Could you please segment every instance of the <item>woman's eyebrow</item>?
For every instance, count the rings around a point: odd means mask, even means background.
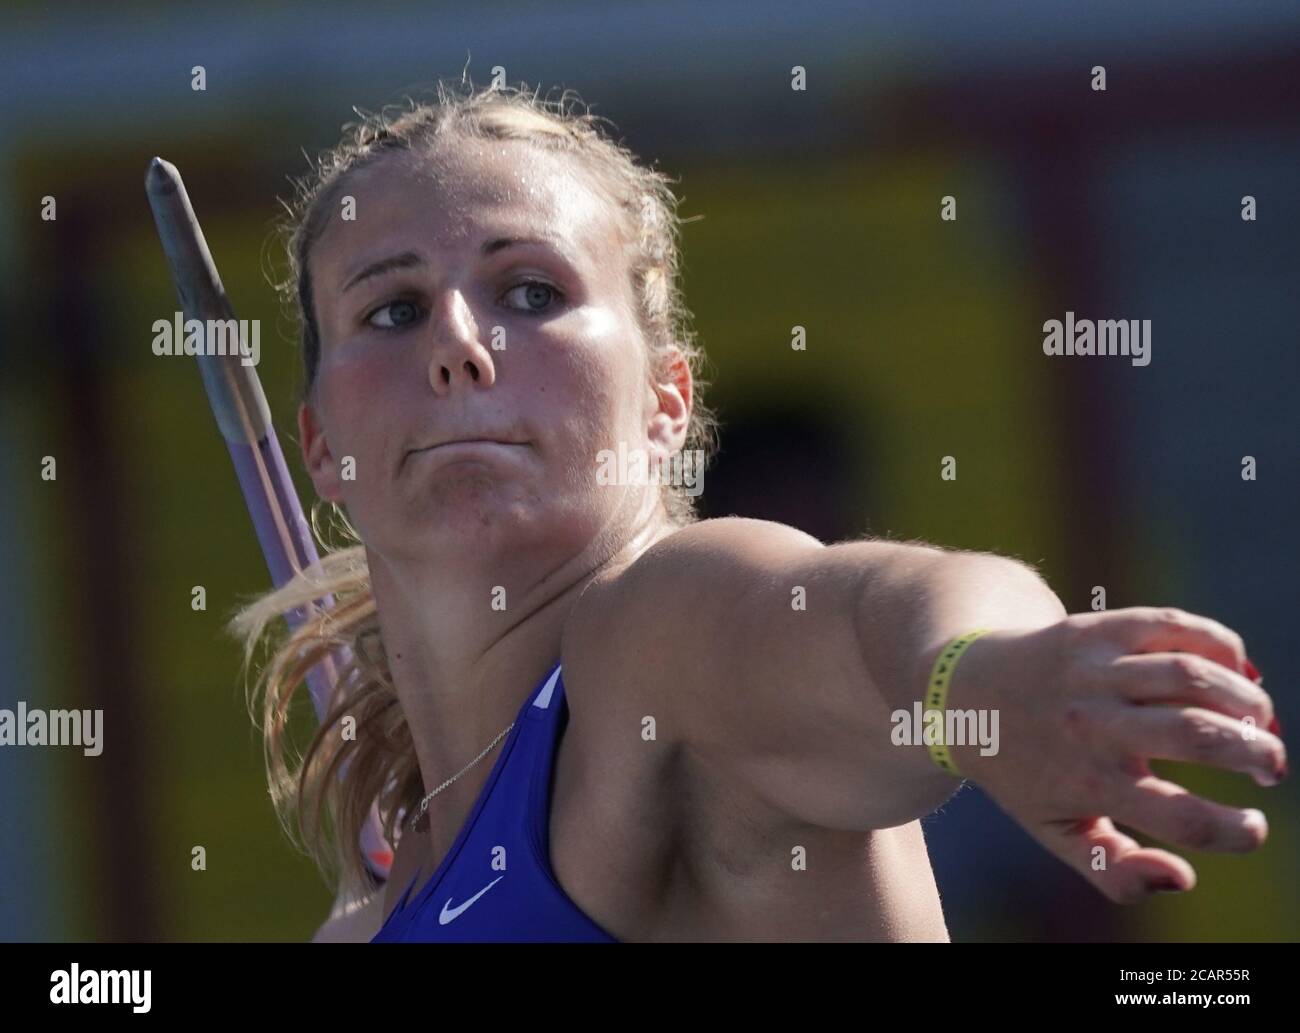
[[[538,236],[498,236],[485,242],[481,249],[482,255],[487,256],[492,255],[507,248],[532,245],[549,248],[575,269],[582,269],[582,263],[578,256],[577,249],[572,246],[564,236],[546,233]]]
[[[548,247],[556,251],[567,261],[571,263],[575,261],[572,251],[561,237],[549,235],[534,237],[501,237],[488,240],[481,248],[482,255],[489,256],[510,247],[524,245],[535,245]]]
[[[391,271],[426,265],[424,257],[416,252],[407,251],[367,264],[351,277],[341,289],[343,293],[366,280]],[[486,257],[510,247],[528,245],[536,245],[553,248],[567,260],[573,262],[570,250],[559,237],[546,236],[542,237],[501,237],[490,239],[481,246],[481,254]]]
[[[393,270],[409,268],[426,264],[424,257],[415,252],[408,251],[367,264],[344,285],[340,292],[345,292],[365,280]]]

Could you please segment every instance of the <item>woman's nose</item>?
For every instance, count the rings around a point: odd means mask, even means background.
[[[430,321],[432,339],[428,367],[430,383],[436,394],[446,394],[455,388],[462,388],[474,384],[489,386],[495,381],[495,369],[490,353],[480,341],[479,328],[471,307],[461,290],[451,289],[440,294]]]

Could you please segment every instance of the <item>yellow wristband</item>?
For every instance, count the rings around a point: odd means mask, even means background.
[[[954,638],[940,653],[936,660],[929,679],[924,705],[925,714],[935,711],[940,714],[939,727],[939,742],[927,744],[931,759],[941,768],[953,776],[961,777],[950,754],[949,744],[943,741],[946,730],[946,712],[948,691],[953,672],[960,657],[975,640],[992,629],[974,629]]]

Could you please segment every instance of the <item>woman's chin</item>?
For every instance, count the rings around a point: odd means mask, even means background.
[[[492,471],[476,468],[471,464],[458,464],[441,472],[441,476],[420,493],[416,506],[419,524],[441,533],[467,532],[481,534],[494,528],[515,527],[539,507],[540,500],[518,483],[505,481]]]
[[[480,551],[494,544],[505,546],[536,536],[554,535],[563,525],[563,515],[555,511],[555,500],[541,487],[502,477],[499,472],[467,464],[457,464],[441,471],[436,481],[406,500],[402,508],[405,535],[427,546],[432,541],[440,551],[469,547]]]
[[[575,486],[548,484],[532,479],[505,476],[501,468],[477,463],[459,462],[446,466],[414,490],[404,492],[397,507],[383,506],[389,514],[371,536],[357,523],[363,538],[387,555],[405,554],[412,558],[437,556],[440,562],[458,563],[545,545],[562,550],[581,547],[607,523],[611,515],[600,512],[597,503],[607,499],[591,497]]]

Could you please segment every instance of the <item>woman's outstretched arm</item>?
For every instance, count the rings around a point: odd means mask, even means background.
[[[899,713],[914,714],[936,656],[954,636],[974,628],[994,629],[971,645],[956,669],[947,706],[976,712],[997,741],[954,748],[956,765],[1044,845],[1113,900],[1136,900],[1159,884],[1190,888],[1196,878],[1189,864],[1167,851],[1142,847],[1115,829],[1111,819],[1175,845],[1220,851],[1252,851],[1265,837],[1261,814],[1217,805],[1149,773],[1148,759],[1181,759],[1252,773],[1265,784],[1285,769],[1285,747],[1269,729],[1273,708],[1266,694],[1242,674],[1246,656],[1240,636],[1212,620],[1167,607],[1072,615],[1031,567],[1003,557],[887,541],[849,542],[827,546],[785,525],[731,518],[692,525],[655,545],[620,576],[586,594],[572,620],[575,656],[609,657],[610,671],[590,671],[589,685],[620,679],[655,719],[658,736],[698,752],[778,810],[808,824],[850,830],[889,828],[923,816],[942,803],[959,783],[932,762],[924,745],[898,741]]]

